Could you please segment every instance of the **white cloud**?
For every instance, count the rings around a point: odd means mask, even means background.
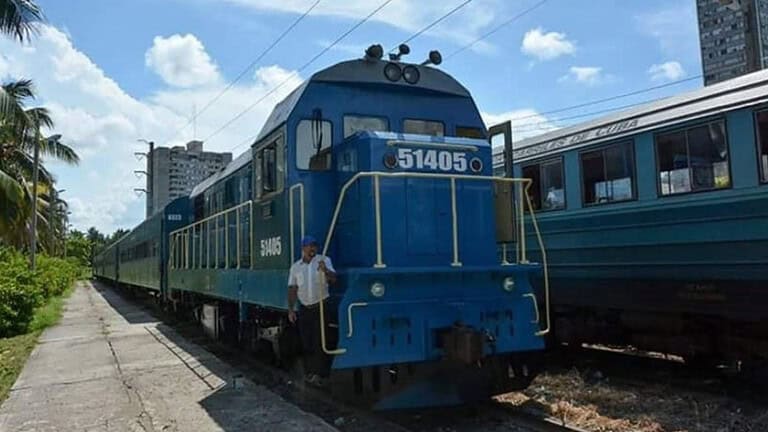
[[[603,67],[583,66],[573,66],[569,68],[569,73],[559,78],[558,82],[576,82],[592,86],[604,83],[615,79],[612,75],[603,73]]]
[[[575,42],[570,41],[564,33],[552,32],[544,33],[543,28],[537,28],[528,31],[524,36],[521,48],[521,51],[525,54],[535,58],[540,61],[552,60],[561,56],[575,53]]]
[[[558,129],[558,127],[549,119],[535,110],[530,108],[525,108],[499,113],[480,112],[486,126],[490,126],[501,123],[506,121],[510,121],[512,126],[513,146],[518,142],[524,139]]]
[[[5,38],[0,38],[0,49],[7,64],[7,73],[11,76],[32,78],[40,96],[39,102],[50,108],[56,124],[55,131],[82,156],[82,161],[79,167],[69,167],[51,162],[50,168],[59,180],[59,187],[67,189],[63,197],[71,203],[71,221],[77,230],[95,226],[103,232],[111,232],[117,228],[128,228],[142,220],[144,215],[144,197],[138,197],[132,189],[144,186],[145,180],[135,178],[133,170],[144,169],[145,161],[137,161],[132,153],[146,150],[145,146],[137,142],[138,137],[153,140],[159,145],[180,145],[193,138],[191,126],[184,129],[175,137],[170,134],[187,124],[193,105],[203,106],[223,89],[224,85],[221,81],[206,86],[193,88],[169,88],[158,92],[146,99],[137,99],[127,93],[94,62],[75,47],[64,32],[49,26],[43,26],[32,47],[22,46]],[[197,122],[197,138],[204,138],[266,93],[275,85],[291,77],[286,84],[205,145],[207,151],[230,151],[246,138],[258,132],[275,102],[284,97],[300,83],[301,79],[293,72],[274,65],[256,70],[251,80],[243,80],[200,116]],[[247,146],[241,146],[239,152],[246,150]]]
[[[167,38],[159,36],[155,37],[152,46],[145,54],[145,63],[168,84],[179,87],[191,87],[215,83],[220,79],[218,68],[212,61],[201,42],[193,35],[189,34],[183,35],[175,34]]]
[[[668,80],[672,81],[680,79],[686,75],[686,72],[680,63],[676,61],[671,61],[660,64],[654,64],[647,70],[653,81],[661,81]]]

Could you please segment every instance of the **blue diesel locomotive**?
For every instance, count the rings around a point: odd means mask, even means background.
[[[756,369],[768,361],[768,311],[763,300],[768,299],[768,72],[762,71],[518,142],[514,151],[514,175],[533,180],[532,197],[551,262],[554,334],[558,341],[570,344],[593,343],[627,345],[683,356],[687,361],[700,366],[723,364]],[[500,153],[495,164],[498,172],[504,171]]]
[[[97,257],[97,276],[123,284],[145,287],[177,310],[192,310],[213,335],[251,345],[268,343],[280,355],[289,355],[295,342],[286,320],[288,268],[300,256],[299,240],[307,233],[323,239],[323,254],[332,257],[340,279],[331,289],[332,306],[320,310],[322,348],[333,357],[331,390],[351,393],[378,409],[402,408],[463,403],[528,386],[536,371],[536,354],[544,348],[544,336],[549,329],[548,297],[534,295],[530,279],[546,273],[546,262],[528,262],[526,247],[523,207],[514,201],[525,199],[530,180],[492,177],[491,149],[487,131],[470,93],[451,76],[429,64],[439,64],[439,53],[431,52],[429,61],[419,64],[381,60],[381,47],[373,45],[362,59],[339,63],[314,74],[275,107],[250,149],[220,172],[199,184],[188,198],[177,200]],[[138,265],[152,273],[143,279],[124,269]],[[151,255],[123,252],[148,242]]]

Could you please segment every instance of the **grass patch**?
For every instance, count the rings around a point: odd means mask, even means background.
[[[74,289],[74,284],[60,295],[52,297],[44,304],[36,309],[27,333],[9,338],[0,338],[0,404],[6,399],[10,390],[24,366],[28,357],[35,346],[38,338],[44,329],[57,323],[61,316],[63,310],[64,302]]]

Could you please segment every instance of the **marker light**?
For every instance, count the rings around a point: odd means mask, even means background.
[[[390,62],[384,68],[384,74],[386,78],[390,81],[395,82],[399,80],[402,76],[403,72],[397,64]]]
[[[512,292],[514,290],[515,286],[515,281],[513,277],[506,277],[503,281],[503,289],[508,292]]]
[[[373,296],[378,298],[382,297],[385,293],[385,287],[383,283],[379,282],[374,282],[371,286],[370,291]]]
[[[420,71],[414,66],[410,65],[403,68],[403,79],[410,84],[415,84],[419,81],[420,77]]]
[[[389,152],[384,155],[383,159],[383,163],[386,168],[391,169],[395,169],[397,166],[398,162],[397,157],[394,153]]]
[[[365,54],[366,58],[371,59],[380,60],[383,56],[383,50],[382,46],[378,44],[375,44],[370,46],[366,49]]]
[[[475,157],[470,160],[470,168],[473,172],[477,173],[481,172],[483,168],[483,164],[481,160],[479,158]]]

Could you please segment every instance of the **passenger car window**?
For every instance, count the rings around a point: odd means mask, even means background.
[[[662,195],[668,195],[725,188],[730,187],[730,176],[728,164],[728,153],[724,122],[717,121],[683,130],[656,135],[656,151],[658,159],[659,191]]]
[[[331,160],[330,149],[332,142],[332,125],[330,121],[320,121],[321,127],[316,130],[313,127],[314,120],[301,120],[297,126],[296,133],[296,165],[298,169],[307,170],[307,169],[320,170],[325,170],[330,169]],[[323,163],[317,163],[321,158]]]
[[[443,122],[422,120],[406,119],[403,123],[403,132],[406,133],[426,135],[437,136],[444,136],[444,126]]]
[[[565,208],[565,203],[562,159],[557,159],[523,167],[523,177],[532,179],[532,184],[529,190],[532,204],[534,210],[553,210]]]
[[[756,123],[758,143],[758,148],[761,182],[768,182],[768,111],[764,111],[756,114]]]
[[[380,131],[385,132],[389,131],[388,121],[386,118],[365,116],[359,116],[345,115],[343,119],[344,138],[354,135],[357,131]]]
[[[581,164],[583,188],[583,204],[588,205],[621,201],[634,199],[634,180],[635,174],[632,145],[631,141],[597,150],[581,153]]]

